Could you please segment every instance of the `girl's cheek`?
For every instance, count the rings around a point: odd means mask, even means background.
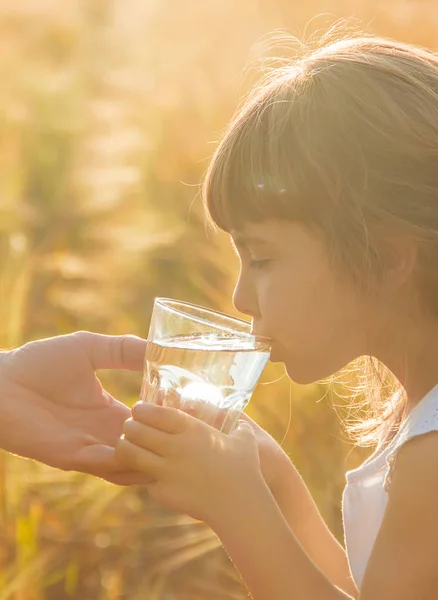
[[[281,273],[279,277],[270,279],[265,282],[263,287],[260,291],[260,299],[261,313],[264,327],[269,334],[280,339],[286,336],[290,323],[294,321],[299,313],[301,314],[300,319],[304,318],[303,312],[303,308],[299,309],[300,301],[300,289],[293,289],[287,277],[287,273]]]
[[[259,277],[257,284],[257,291],[259,299],[260,307],[269,312],[276,309],[281,302],[281,299],[288,296],[288,284],[287,273],[283,273],[283,271],[278,269],[272,268],[272,269],[263,274],[263,276]]]

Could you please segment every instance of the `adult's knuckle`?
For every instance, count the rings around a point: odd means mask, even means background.
[[[119,364],[122,360],[122,356],[120,340],[118,337],[112,337],[108,339],[108,352],[109,360],[111,364]]]
[[[88,345],[91,341],[93,337],[93,333],[84,330],[80,330],[73,333],[73,337],[79,341],[79,342],[85,344],[83,345]]]

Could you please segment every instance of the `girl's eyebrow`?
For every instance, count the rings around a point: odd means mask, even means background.
[[[271,243],[267,240],[255,236],[235,235],[237,236],[232,236],[233,242],[236,246],[242,246],[240,247],[249,246],[255,244],[267,244]]]

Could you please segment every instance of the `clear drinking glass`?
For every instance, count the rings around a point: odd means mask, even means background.
[[[143,383],[140,397],[142,401],[180,408],[228,434],[234,428],[240,413],[247,405],[254,389],[269,359],[270,351],[270,339],[252,335],[250,323],[199,306],[164,298],[156,298],[149,332]]]

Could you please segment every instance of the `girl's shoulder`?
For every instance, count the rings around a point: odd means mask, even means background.
[[[390,450],[387,455],[386,459],[388,466],[384,486],[386,491],[389,491],[392,475],[396,465],[397,456],[401,448],[411,440],[434,431],[438,431],[438,384],[426,394],[426,395],[414,408],[402,424],[399,431],[390,444]]]

